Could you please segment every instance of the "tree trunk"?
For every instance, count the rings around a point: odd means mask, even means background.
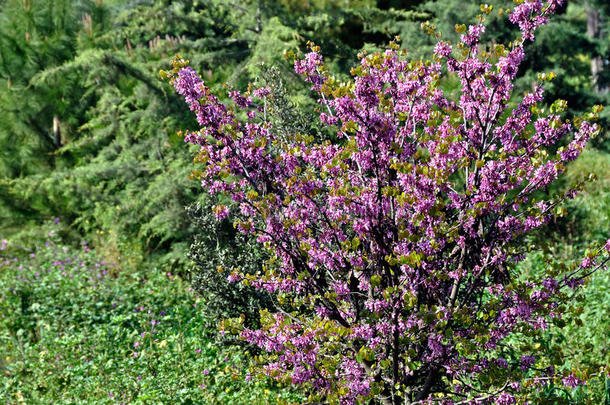
[[[599,10],[590,2],[586,2],[585,6],[587,18],[587,36],[593,40],[601,39],[602,35],[602,27],[604,23],[601,17]],[[608,85],[600,82],[600,75],[603,70],[606,61],[601,56],[597,55],[592,57],[591,62],[591,71],[593,83],[595,91],[604,94],[608,92]]]
[[[61,135],[61,130],[60,123],[59,119],[57,115],[53,115],[53,133],[55,148],[59,148],[62,146]]]

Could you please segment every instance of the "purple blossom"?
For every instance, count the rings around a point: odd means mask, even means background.
[[[576,377],[572,374],[571,374],[566,377],[562,378],[562,381],[565,386],[573,389],[581,385],[583,385],[584,381]]]
[[[434,54],[438,56],[438,57],[447,58],[451,55],[452,49],[451,45],[449,43],[442,41],[440,41],[435,45]]]
[[[508,405],[515,404],[516,400],[514,396],[508,393],[504,392],[503,392],[496,398],[495,403],[499,405]]]
[[[594,265],[594,261],[592,257],[586,257],[584,258],[583,258],[580,264],[580,267],[587,269],[592,267]]]
[[[455,392],[469,392],[469,386],[458,382],[500,372],[511,391],[488,397],[500,404],[515,404],[520,370],[535,377],[544,372],[533,367],[537,360],[529,352],[522,352],[520,362],[512,368],[505,359],[490,357],[516,331],[545,330],[563,301],[562,287],[580,284],[580,274],[545,275],[532,282],[519,280],[510,270],[526,255],[511,248],[519,237],[543,226],[552,217],[553,201],[532,201],[535,194],[563,174],[566,162],[577,157],[597,127],[584,121],[576,126],[565,123],[559,115],[531,113],[544,99],[544,89],[538,85],[513,106],[513,82],[525,57],[524,45],[560,2],[522,1],[509,17],[520,28],[522,38],[514,41],[509,51],[494,59],[478,47],[486,26],[472,24],[455,47],[466,51],[454,54],[448,42],[436,43],[434,60],[423,63],[405,60],[395,49],[363,57],[346,85],[330,79],[316,47],[294,66],[318,96],[321,121],[336,138],[319,140],[301,136],[285,137],[266,116],[265,103],[252,103],[246,94],[231,92],[235,105],[246,110],[247,120],[237,119],[233,109],[222,104],[191,68],[181,66],[171,80],[196,116],[203,129],[184,138],[200,148],[201,184],[215,196],[232,199],[236,208],[230,211],[225,205],[214,205],[213,212],[219,218],[231,217],[237,230],[266,249],[273,260],[248,280],[253,288],[289,299],[261,315],[261,328],[243,328],[239,338],[261,349],[263,364],[257,371],[281,380],[312,386],[323,395],[340,392],[338,401],[347,404],[363,401],[377,381],[398,381],[420,390],[427,375],[456,382]],[[460,80],[459,98],[445,94],[438,84],[445,67]],[[541,151],[567,138],[566,146],[550,158]],[[237,269],[227,276],[229,282],[243,281],[246,276]],[[269,89],[256,89],[251,95],[258,99],[268,97]],[[399,398],[399,388],[387,388]]]
[[[269,88],[263,87],[265,88],[258,88],[252,91],[253,96],[261,99],[264,98],[270,94],[271,92]]]
[[[536,361],[535,357],[528,355],[523,355],[521,358],[521,368],[522,370],[526,370],[530,368],[534,365]]]
[[[229,213],[229,210],[227,206],[223,205],[216,205],[213,209],[213,211],[215,215],[219,220],[223,219],[227,217]]]

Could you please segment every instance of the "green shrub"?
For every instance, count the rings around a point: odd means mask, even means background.
[[[259,244],[236,231],[229,219],[218,220],[211,209],[209,200],[201,204],[195,204],[188,207],[188,212],[199,231],[190,250],[190,257],[194,263],[190,274],[192,285],[200,295],[204,303],[204,311],[206,318],[218,321],[229,318],[238,318],[243,314],[245,326],[256,327],[260,326],[259,319],[259,309],[269,309],[272,305],[271,297],[267,293],[242,284],[229,282],[229,278],[234,270],[253,275],[261,272],[264,261],[268,259],[268,254],[262,250]]]

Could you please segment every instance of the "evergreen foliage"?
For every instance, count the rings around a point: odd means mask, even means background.
[[[192,54],[192,64],[208,75],[209,82],[219,91],[226,80],[236,86],[243,86],[260,78],[266,66],[277,66],[286,70],[281,51],[298,52],[299,46],[315,36],[332,45],[329,49],[338,62],[355,54],[367,39],[385,42],[393,34],[377,24],[389,16],[389,21],[410,18],[409,12],[382,12],[368,0],[345,9],[343,2],[321,1],[306,6],[298,2],[242,2],[238,5],[222,1],[73,2],[69,1],[28,2],[9,0],[2,12],[2,60],[0,100],[9,117],[0,126],[0,141],[4,146],[0,163],[0,194],[6,226],[19,227],[28,220],[43,217],[61,216],[85,232],[103,232],[106,245],[119,252],[136,251],[156,255],[167,263],[183,266],[192,229],[184,213],[184,207],[196,199],[196,184],[188,177],[190,154],[176,134],[179,125],[194,121],[177,107],[176,98],[158,78],[157,73],[174,53]],[[291,99],[307,91],[303,85],[290,85]],[[371,32],[370,38],[353,34],[365,28]]]

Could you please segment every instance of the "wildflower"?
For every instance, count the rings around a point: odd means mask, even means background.
[[[585,257],[581,262],[580,266],[583,268],[587,269],[591,267],[594,263],[593,259],[590,257]]]
[[[495,403],[499,405],[508,405],[515,404],[516,402],[515,398],[513,395],[503,392],[496,398]]]
[[[568,376],[563,378],[562,381],[565,386],[573,389],[577,387],[578,386],[583,384],[583,381],[572,374]]]
[[[533,366],[536,360],[535,357],[527,355],[523,355],[521,358],[521,369],[525,371]]]

